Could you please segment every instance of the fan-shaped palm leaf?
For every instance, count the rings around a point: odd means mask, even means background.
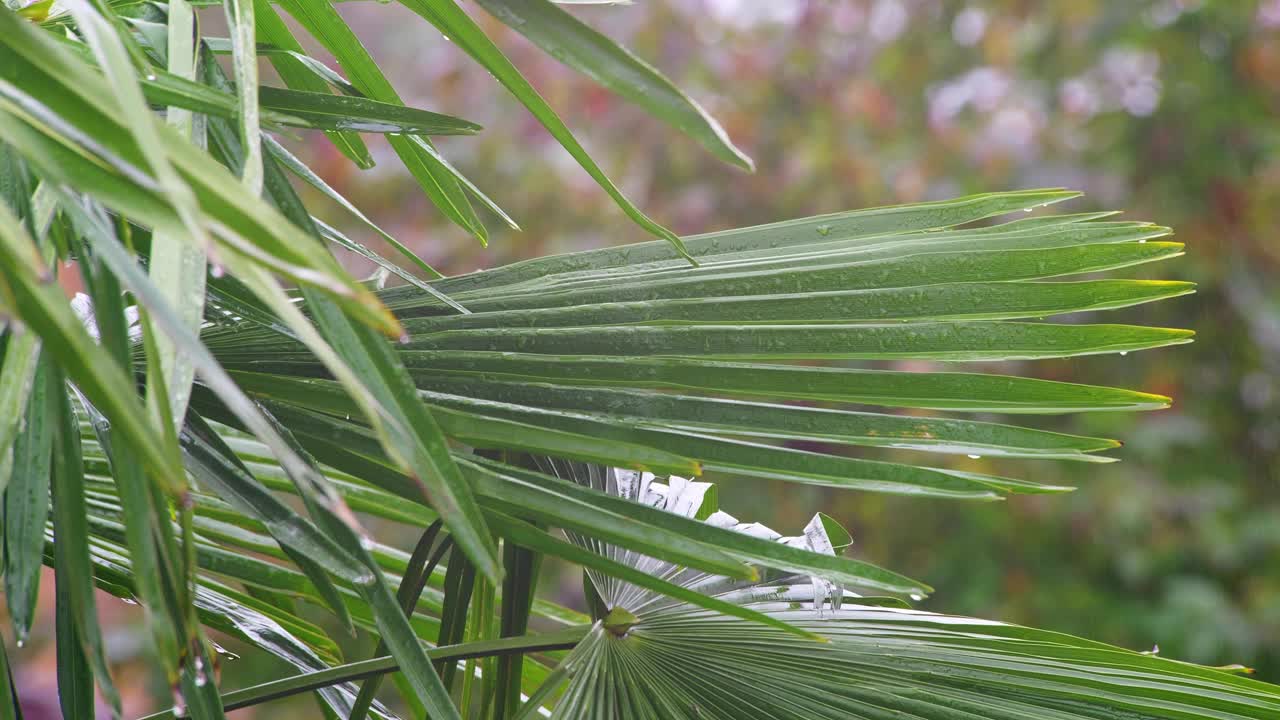
[[[1062,635],[999,623],[916,611],[881,598],[865,598],[821,581],[787,576],[745,584],[663,563],[625,549],[571,534],[575,542],[624,563],[816,633],[829,641],[820,644],[658,595],[620,579],[587,572],[609,612],[560,665],[570,681],[552,715],[559,718],[913,718],[947,720],[954,718],[1053,718],[1057,720],[1104,718],[1268,718],[1280,711],[1280,691],[1221,669],[1200,667]],[[607,491],[686,516],[708,516],[705,522],[833,553],[849,535],[820,515],[797,538],[782,538],[760,524],[743,524],[713,507],[709,485],[675,477],[658,484],[651,475],[579,464],[549,463],[550,469]]]

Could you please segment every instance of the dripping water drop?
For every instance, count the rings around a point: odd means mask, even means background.
[[[239,656],[214,642],[212,644],[215,653],[229,660],[239,659]]]
[[[923,595],[917,593],[913,593],[909,596],[912,601],[918,602],[924,599]]]
[[[1128,355],[1128,351],[1121,351],[1120,350],[1119,355],[1124,356]]]

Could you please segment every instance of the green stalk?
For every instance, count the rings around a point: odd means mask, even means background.
[[[346,682],[382,675],[400,669],[392,656],[384,656],[269,682],[224,694],[223,699],[224,709],[228,711],[249,707],[273,700]],[[569,649],[576,645],[591,628],[588,624],[548,634],[481,641],[429,649],[427,653],[433,661],[453,661],[502,656],[509,654]],[[170,709],[142,717],[138,720],[168,720],[175,717]]]

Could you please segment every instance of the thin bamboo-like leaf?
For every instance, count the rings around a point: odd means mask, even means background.
[[[319,91],[286,89],[263,86],[259,88],[259,119],[262,127],[294,127],[338,131],[440,135],[474,134],[481,129],[479,125],[463,119],[406,106],[376,101],[360,96],[336,96],[326,91],[328,86],[321,82]],[[231,119],[240,117],[240,105],[233,86],[214,88],[194,81],[190,74],[151,67],[149,74],[138,81],[147,100],[153,104],[170,106]],[[83,44],[67,39],[59,39],[63,47],[91,60],[91,55]],[[203,43],[212,49],[215,45],[206,38]],[[276,50],[273,55],[296,55]],[[233,43],[226,41],[229,51]],[[308,57],[310,63],[319,63]]]
[[[547,0],[478,0],[480,5],[509,27],[523,35],[556,59],[592,79],[696,140],[719,159],[749,171],[755,169],[751,159],[731,142],[723,128],[696,102],[683,93],[664,76],[643,60]]]
[[[196,595],[207,589],[213,588],[224,594],[228,592],[221,582],[222,577],[243,584],[246,592],[242,595],[252,599],[246,606],[269,612],[279,623],[326,658],[335,659],[340,656],[337,647],[324,631],[299,618],[296,609],[280,604],[280,599],[302,599],[320,606],[324,601],[305,575],[289,568],[210,544],[204,538],[197,538],[194,546],[201,573]],[[90,521],[95,545],[116,548],[125,534],[119,523],[107,518],[101,510],[101,502],[97,500]],[[364,627],[374,627],[367,607],[353,591],[344,588],[338,592],[351,604],[351,608]],[[241,602],[242,593],[233,593],[227,600],[229,607]],[[222,624],[217,629],[226,629]]]
[[[466,13],[451,0],[402,0],[402,4],[426,19],[483,66],[522,103],[631,219],[648,232],[670,243],[676,251],[692,263],[696,263],[678,236],[652,220],[629,201],[604,173],[545,101]]]
[[[324,77],[317,75],[313,69],[316,65],[327,70],[319,61],[305,62],[311,59],[272,6],[269,0],[255,0],[255,16],[257,35],[266,42],[281,49],[282,53],[263,53],[259,47],[260,54],[266,54],[273,67],[288,87],[303,91],[325,93],[330,92],[329,84]],[[373,168],[374,161],[359,134],[354,132],[329,130],[325,133],[335,147],[362,169]],[[212,45],[212,39],[205,37],[206,44]]]
[[[366,98],[263,87],[259,91],[259,99],[263,106],[288,115],[310,121],[312,127],[375,133],[397,133],[419,135],[473,135],[481,129],[479,125],[459,118],[396,104],[380,102]]]
[[[68,598],[59,592],[55,599],[55,639],[57,691],[61,713],[64,718],[88,718],[97,715],[94,700],[94,682],[91,668],[84,654],[82,644]],[[55,582],[66,578],[55,573]]]
[[[180,220],[182,227],[197,245],[207,245],[206,231],[197,218],[197,202],[192,190],[183,180],[170,161],[138,83],[128,54],[130,37],[117,34],[111,22],[99,13],[99,9],[86,0],[69,0],[66,4],[76,22],[77,30],[91,49],[101,68],[121,114],[141,156],[145,159],[145,166],[153,173],[164,196]]]
[[[88,545],[87,508],[85,502],[83,469],[80,446],[80,431],[59,371],[51,368],[48,388],[52,430],[55,439],[52,466],[52,523],[56,540],[54,544],[54,566],[60,615],[67,613],[82,654],[108,703],[113,718],[121,717],[121,699],[108,669],[96,607]],[[91,703],[93,681],[89,680],[89,695]],[[67,621],[59,621],[60,629]],[[74,682],[83,682],[78,676]],[[73,690],[78,697],[81,691]]]
[[[347,519],[337,516],[330,509],[308,501],[308,507],[321,527],[371,572],[354,586],[370,608],[377,625],[379,635],[402,668],[417,697],[428,709],[431,714],[444,720],[460,720],[460,716],[440,678],[433,668],[408,619],[378,568],[367,547],[367,540],[361,536]],[[275,427],[296,452],[305,455],[305,451],[289,431],[275,422]]]
[[[34,384],[40,349],[39,336],[29,330],[7,332],[3,352],[0,356],[0,495],[8,487],[15,461],[14,445],[21,429],[29,395]]]
[[[180,229],[187,228],[159,185],[145,170],[147,161],[130,131],[124,125],[127,116],[103,85],[88,80],[98,71],[9,14],[1,14],[0,27],[6,43],[0,45],[0,70],[17,83],[0,81],[0,134],[15,142],[44,177],[90,192],[125,214],[155,228]],[[398,327],[364,288],[344,274],[335,261],[253,195],[229,179],[231,175],[208,156],[161,124],[147,111],[144,122],[155,125],[147,138],[156,138],[166,162],[171,162],[199,201],[200,234],[209,229],[220,253],[260,264],[302,283],[324,287],[355,315],[389,332]]]
[[[636,547],[649,554],[721,574],[733,576],[749,576],[752,572],[739,561],[706,544],[689,540],[676,533],[670,533],[613,512],[601,510],[588,503],[575,503],[562,496],[557,499],[535,492],[518,492],[519,499],[505,497],[501,487],[506,480],[495,478],[477,485],[477,490],[483,489],[479,498],[484,506],[509,512],[530,512],[546,522],[571,526],[582,531]],[[314,437],[300,431],[296,437],[317,459],[395,494],[410,496],[412,482],[380,461],[335,444],[328,437]],[[473,483],[492,472],[456,457]],[[505,473],[518,472],[512,466],[500,466]],[[459,564],[456,558],[450,564]]]
[[[317,626],[205,578],[197,589],[195,599],[201,622],[210,627],[238,638],[281,659],[304,672],[320,670],[342,661],[337,647]],[[99,587],[126,599],[131,597],[134,574],[130,560],[122,548],[95,538],[91,547],[95,579]],[[341,712],[349,709],[354,692],[349,688],[334,686],[319,691],[329,706]]]
[[[253,404],[239,389],[199,340],[174,315],[148,278],[144,275],[113,234],[92,216],[70,203],[67,208],[83,232],[95,236],[94,248],[105,264],[151,313],[158,326],[171,337],[194,366],[203,380],[217,391],[221,400],[260,438],[271,446],[276,458],[296,480],[306,487],[315,488],[322,497],[324,483],[307,464],[297,457]]]
[[[305,2],[301,0],[283,0],[279,4],[329,51],[350,76],[353,84],[364,94],[373,99],[394,104],[403,104],[394,89],[344,20],[330,4]],[[414,144],[409,137],[393,135],[388,138],[392,147],[428,197],[449,219],[487,245],[488,233],[469,202],[457,179],[433,157],[422,150],[422,145]],[[263,6],[268,0],[256,0]]]
[[[258,66],[256,48],[255,0],[224,0],[224,7],[228,27],[231,33],[233,49],[233,70],[239,101],[239,126],[241,146],[244,152],[243,161],[240,165],[242,184],[255,196],[261,192],[263,180],[260,134]]]
[[[429,142],[421,136],[413,135],[409,136],[396,136],[396,140],[406,140],[418,155],[432,166],[441,170],[454,179],[460,187],[466,190],[471,196],[496,215],[510,228],[514,230],[520,229],[517,223],[499,206],[458,170]]]
[[[495,548],[469,489],[449,455],[446,440],[435,419],[416,396],[409,376],[388,343],[367,328],[355,324],[335,305],[316,295],[310,295],[312,314],[325,338],[345,363],[355,371],[355,378],[346,385],[363,382],[388,417],[385,422],[365,405],[366,418],[383,432],[382,446],[399,466],[411,472],[436,511],[444,518],[456,542],[474,560],[484,576],[497,583],[501,574]],[[292,221],[305,228],[311,221],[286,183],[271,182],[272,198],[287,212]],[[268,166],[271,176],[279,175],[278,169],[272,161]]]
[[[389,243],[421,269],[433,280],[443,276],[401,243],[372,222],[364,214],[285,148],[269,136],[264,136],[267,150],[278,162],[291,172],[339,204],[384,238]],[[439,293],[433,287],[411,276],[404,278],[417,286],[420,282],[428,292]]]
[[[259,484],[239,460],[199,416],[193,414],[188,420],[188,430],[182,437],[188,467],[202,483],[214,489],[241,512],[262,522],[289,556],[309,578],[325,602],[348,630],[353,626],[350,615],[328,575],[329,571],[352,582],[360,581],[369,573],[344,551]]]
[[[398,327],[366,290],[344,274],[330,256],[301,250],[295,243],[299,234],[260,201],[237,190],[237,184],[224,182],[228,172],[181,137],[170,135],[167,127],[156,128],[170,155],[200,191],[202,206],[224,258],[253,261],[301,282],[325,288],[357,316],[387,331],[396,332]],[[0,96],[0,134],[18,145],[46,179],[86,190],[121,212],[159,229],[184,229],[172,207],[156,189],[155,182],[131,163],[116,156],[115,166],[108,169],[44,123],[44,132],[8,111],[18,107]],[[73,108],[96,134],[124,144],[117,148],[127,152],[132,143],[116,120],[87,105],[76,104]],[[18,63],[20,69],[43,76],[23,79],[22,90],[57,92],[63,87],[42,69]],[[93,70],[84,65],[77,67],[65,54],[60,59],[69,76],[92,77]],[[43,122],[63,123],[63,119],[38,106]],[[39,58],[61,53],[57,46],[45,46]],[[0,79],[0,91],[17,92],[16,87]],[[59,124],[59,131],[80,132],[66,124]],[[0,26],[12,20],[12,15],[0,15]],[[0,54],[8,53],[11,47],[0,44]],[[67,95],[58,95],[59,102],[72,101]],[[34,32],[18,26],[14,33]],[[88,82],[76,87],[90,88],[96,83]],[[0,70],[10,68],[7,58]]]
[[[28,399],[19,421],[23,427],[16,440],[13,453],[13,477],[4,495],[4,527],[5,563],[4,584],[8,610],[18,645],[25,644],[33,621],[38,595],[45,523],[49,512],[53,443],[57,427],[56,394],[63,391],[56,382],[57,373],[49,358],[37,359]]]
[[[183,238],[168,230],[161,230],[153,234],[149,259],[149,274],[161,293],[189,329],[197,332],[203,320],[207,261],[202,246],[192,238]],[[172,340],[163,335],[154,338],[157,355],[148,358],[148,398],[157,398],[161,392],[167,397],[172,415],[180,423],[185,411],[195,373],[192,364],[180,355]],[[196,50],[194,45],[195,19],[194,11],[186,0],[175,0],[169,4],[168,23],[168,71],[178,77],[193,81],[195,77]],[[198,127],[190,110],[169,106],[165,120],[177,133],[199,147],[203,146],[203,121]]]
[[[411,615],[432,571],[451,544],[447,538],[435,548],[435,540],[442,527],[442,521],[436,521],[426,528],[415,547],[407,568],[396,593],[397,599],[406,615]],[[381,683],[381,676],[376,676],[369,679],[362,685],[354,706],[348,720],[364,720]],[[386,650],[386,642],[380,639],[374,653],[375,657],[383,655]],[[416,696],[409,694],[416,702]],[[504,583],[509,581],[504,577]]]
[[[169,501],[181,477],[158,476],[139,461],[140,452],[127,437],[118,438],[113,422],[96,406],[86,399],[78,386],[78,395],[120,500],[126,525],[126,540],[133,564],[140,571],[133,584],[141,601],[148,610],[147,617],[154,652],[170,684],[178,683],[183,646],[188,639],[189,608],[181,606],[180,593],[174,585],[184,575],[178,564],[179,550],[171,525]],[[98,330],[101,352],[124,368],[132,371],[133,361],[122,291],[115,277],[101,262],[97,255],[87,251],[83,243],[79,243],[80,273],[93,301],[93,314]],[[153,424],[153,431],[163,429]]]
[[[16,688],[13,679],[7,652],[3,643],[0,643],[0,720],[20,720],[22,716],[18,700]]]
[[[369,421],[389,443],[390,437],[384,427],[384,415],[386,411],[349,365],[322,336],[323,326],[319,332],[294,304],[275,280],[256,267],[240,268],[240,280],[291,329],[293,335],[303,342],[307,347],[344,386]],[[308,216],[302,210],[292,190],[273,161],[269,157],[264,169],[269,197],[297,223],[304,226],[309,225]],[[242,155],[234,138],[223,122],[215,120],[210,124],[219,154],[229,166],[234,167]],[[227,84],[217,66],[211,63],[206,68],[206,77],[219,86]],[[314,305],[326,306],[328,301],[318,294],[307,295]],[[346,317],[338,316],[344,322],[349,322]]]
[[[393,274],[436,297],[444,304],[449,306],[461,313],[469,312],[466,308],[458,304],[433,287],[367,247],[352,239],[337,229],[312,215],[311,220],[322,237],[378,265],[380,272]]]

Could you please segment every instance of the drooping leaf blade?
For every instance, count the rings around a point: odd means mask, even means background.
[[[451,0],[401,0],[404,5],[426,19],[482,65],[521,102],[574,158],[629,217],[646,231],[670,243],[677,253],[696,264],[677,235],[652,220],[627,199],[598,166],[555,112],[465,12]]]
[[[719,159],[749,171],[755,169],[752,160],[733,144],[720,124],[697,103],[682,92],[657,70],[629,51],[547,0],[479,0],[479,4],[495,17],[530,40],[556,59],[592,79],[696,140]]]
[[[13,477],[4,493],[4,551],[5,563],[4,584],[8,610],[16,640],[20,645],[26,642],[34,617],[38,595],[45,526],[49,512],[53,443],[57,428],[56,395],[63,391],[56,382],[57,372],[49,358],[37,359],[27,401],[18,422],[23,426],[13,448]]]
[[[60,630],[70,624],[74,629],[73,636],[80,644],[79,650],[91,671],[89,698],[93,697],[93,679],[107,700],[113,718],[121,717],[121,697],[113,682],[107,662],[95,599],[88,545],[89,534],[79,427],[60,373],[51,368],[50,398],[54,443],[52,462],[52,523],[54,535],[54,566],[60,615],[67,614],[69,619],[59,621]],[[79,696],[79,689],[68,692]],[[84,682],[80,677],[73,682]]]

